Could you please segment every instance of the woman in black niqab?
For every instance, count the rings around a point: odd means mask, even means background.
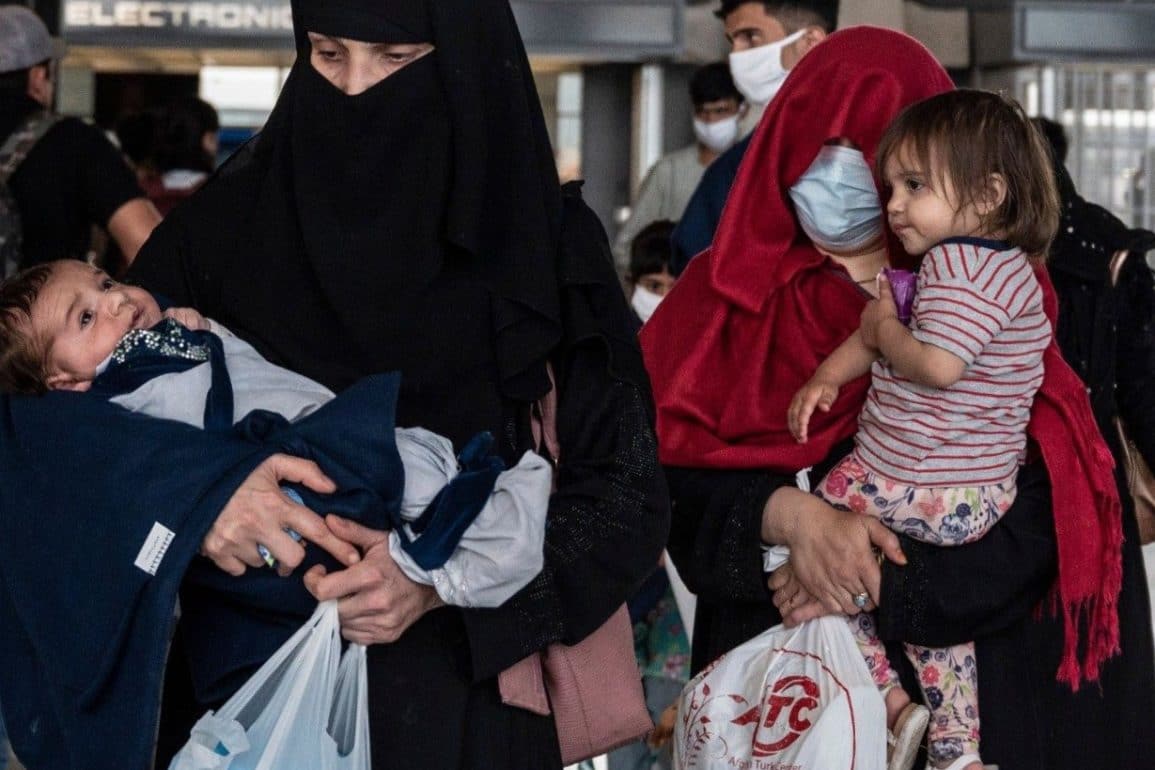
[[[536,770],[561,766],[553,720],[502,704],[495,678],[502,670],[553,642],[576,643],[606,620],[656,563],[668,525],[667,496],[656,458],[648,385],[634,339],[636,326],[620,293],[604,233],[573,185],[561,190],[528,62],[507,0],[294,0],[297,59],[265,130],[156,231],[132,269],[130,279],[222,322],[274,361],[341,390],[362,376],[391,369],[402,372],[397,425],[427,427],[461,443],[480,430],[492,431],[507,462],[533,446],[529,406],[550,389],[547,361],[559,383],[558,433],[564,457],[550,506],[545,570],[504,607],[488,610],[445,608],[426,613],[395,642],[369,648],[371,727],[375,766],[391,768],[492,768]],[[430,43],[434,49],[358,94],[345,94],[311,66],[308,32],[371,43]],[[166,731],[174,730],[181,684],[177,654],[166,687]]]

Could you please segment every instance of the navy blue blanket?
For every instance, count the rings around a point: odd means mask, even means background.
[[[299,489],[311,509],[342,514],[382,530],[399,505],[404,480],[394,438],[394,410],[399,377],[382,375],[365,379],[310,416],[292,425],[268,413],[254,413],[229,434],[207,432],[179,423],[135,415],[90,394],[57,392],[38,398],[0,396],[0,697],[13,746],[28,770],[146,770],[151,764],[163,672],[178,591],[183,580],[181,629],[188,639],[198,692],[207,698],[222,695],[281,643],[316,605],[299,581],[305,568],[328,558],[310,546],[307,563],[290,578],[280,579],[270,570],[250,570],[241,578],[231,578],[197,554],[201,541],[232,494],[258,464],[274,453],[285,452],[315,460],[341,490],[325,499]]]

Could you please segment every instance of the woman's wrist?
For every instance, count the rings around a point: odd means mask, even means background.
[[[794,487],[782,486],[775,490],[768,499],[763,510],[761,526],[761,539],[764,545],[789,545],[797,528],[799,513],[799,500],[795,499],[798,495],[808,496]]]

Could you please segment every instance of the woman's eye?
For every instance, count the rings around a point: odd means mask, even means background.
[[[115,287],[116,283],[113,279],[106,277],[101,282],[101,287],[104,291],[110,290]]]
[[[338,50],[330,49],[318,49],[316,52],[319,57],[328,62],[337,62],[340,58],[340,53]]]
[[[80,313],[79,320],[81,328],[84,328],[90,325],[94,317],[94,313],[88,309]]]

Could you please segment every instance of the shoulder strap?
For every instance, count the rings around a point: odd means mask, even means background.
[[[9,136],[0,149],[0,185],[6,184],[11,176],[23,161],[34,146],[54,124],[60,120],[59,116],[46,111],[41,111],[30,116],[26,122]]]

